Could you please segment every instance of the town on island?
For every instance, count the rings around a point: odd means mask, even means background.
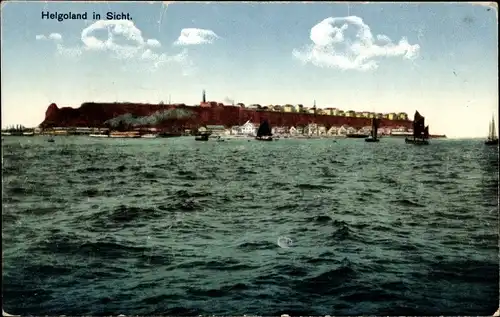
[[[377,113],[366,111],[343,110],[331,107],[317,108],[315,100],[312,107],[301,105],[267,105],[234,103],[227,105],[219,102],[207,101],[204,90],[199,105],[173,104],[168,103],[146,104],[124,102],[120,103],[84,103],[78,108],[64,107],[60,108],[54,103],[49,106],[45,114],[45,119],[38,127],[28,128],[18,125],[2,130],[2,136],[68,135],[87,135],[91,137],[142,138],[169,137],[205,134],[216,139],[223,137],[258,137],[260,127],[264,121],[269,124],[269,134],[277,138],[288,138],[367,137],[373,134],[377,137],[408,137],[413,135],[414,122],[408,118],[408,114],[403,112]],[[429,135],[429,138],[444,138],[446,135]],[[376,132],[372,134],[373,122],[377,122]]]

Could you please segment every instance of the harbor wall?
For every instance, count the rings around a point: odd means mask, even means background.
[[[182,109],[191,115],[189,117],[175,118],[168,118],[153,125],[158,128],[175,130],[182,129],[194,129],[208,125],[222,125],[227,128],[244,124],[247,120],[257,124],[267,119],[272,126],[280,126],[293,127],[305,126],[311,123],[316,123],[326,127],[347,125],[356,128],[360,128],[371,125],[371,118],[365,118],[298,113],[278,112],[249,109],[233,106],[218,106],[206,107],[179,105],[147,104],[132,103],[84,103],[78,108],[64,107],[60,108],[55,104],[51,104],[46,111],[45,119],[39,126],[43,128],[56,127],[106,127],[105,121],[127,114],[137,117],[149,116],[157,112],[172,109]],[[380,119],[380,127],[401,127],[412,128],[412,120],[398,120]]]

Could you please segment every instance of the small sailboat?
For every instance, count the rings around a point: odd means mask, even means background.
[[[489,125],[489,132],[487,140],[485,141],[485,145],[497,145],[499,144],[497,135],[496,134],[496,129],[494,119],[494,117],[492,117],[492,119]]]
[[[209,137],[212,134],[209,132],[201,132],[195,135],[195,141],[208,141]]]
[[[373,118],[372,121],[372,127],[371,136],[367,138],[365,138],[365,142],[379,142],[377,135],[379,120],[375,118]]]
[[[429,140],[429,126],[425,126],[425,117],[421,116],[418,111],[416,111],[414,116],[413,125],[413,137],[411,138],[406,137],[405,139],[405,143],[409,144],[420,145],[429,145],[428,138]]]
[[[272,135],[271,131],[272,131],[270,126],[267,120],[264,120],[261,124],[257,132],[256,140],[263,141],[273,141]]]

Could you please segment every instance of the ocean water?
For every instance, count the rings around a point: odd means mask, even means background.
[[[196,142],[191,138],[111,140],[80,137],[56,137],[56,143],[48,143],[44,137],[23,138],[7,137],[2,143],[2,194],[3,308],[7,313],[27,315],[159,315],[241,315],[246,314],[273,315],[285,313],[292,315],[492,315],[499,306],[498,215],[498,148],[484,146],[481,140],[435,140],[427,147],[406,145],[402,139],[384,139],[376,145],[359,140],[282,140],[275,142],[232,140],[225,142]]]

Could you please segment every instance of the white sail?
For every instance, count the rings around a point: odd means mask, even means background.
[[[498,138],[496,136],[496,130],[495,125],[494,118],[493,116],[490,126],[490,139],[494,140],[494,139]]]

